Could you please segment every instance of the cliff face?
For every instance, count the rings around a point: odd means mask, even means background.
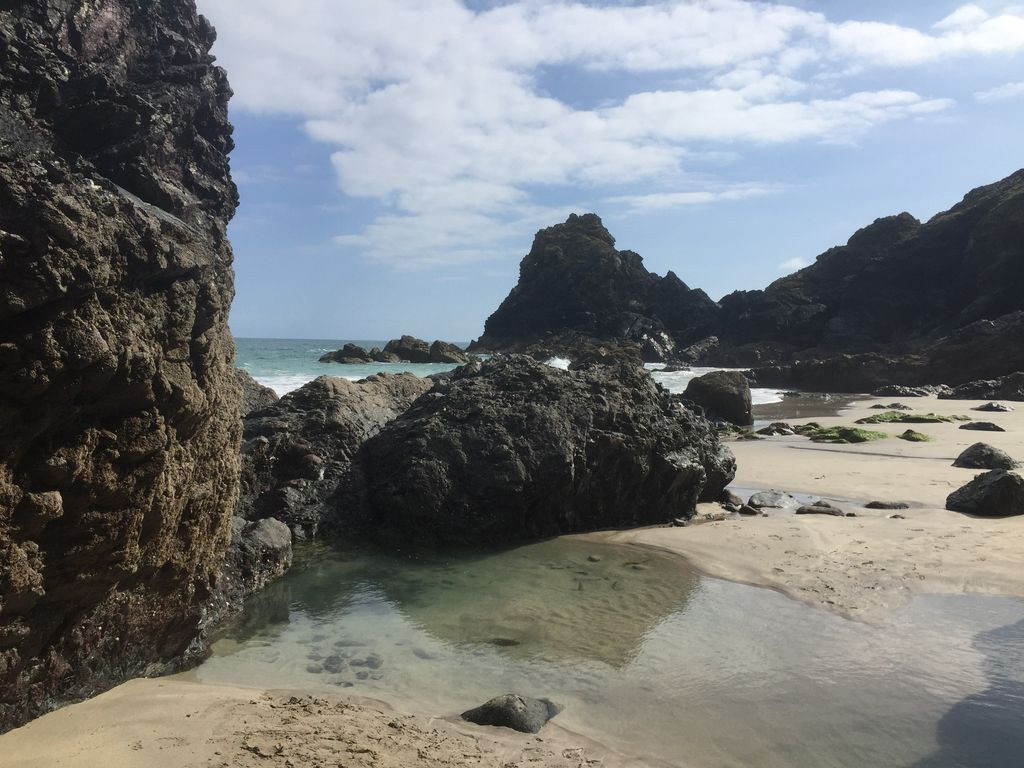
[[[702,291],[689,289],[673,272],[663,278],[649,272],[636,252],[615,250],[615,240],[595,214],[573,215],[563,224],[538,231],[531,250],[521,263],[519,283],[486,322],[484,336],[470,348],[496,351],[520,348],[528,344],[563,339],[644,341],[649,338],[662,345],[666,333],[671,345],[693,343],[712,331],[719,307]]]
[[[184,652],[197,634],[228,538],[238,482],[239,388],[232,371],[233,347],[226,320],[233,293],[232,254],[224,232],[238,200],[226,160],[232,144],[226,109],[231,90],[208,53],[215,33],[190,0],[16,0],[0,4],[0,728],[19,723],[63,699],[97,691],[125,677],[149,671]]]
[[[878,220],[853,235],[847,244],[822,253],[813,265],[775,282],[763,291],[736,292],[722,299],[721,337],[731,344],[775,344],[790,348],[836,351],[914,351],[976,321],[994,320],[1024,308],[1024,170],[1001,181],[972,191],[958,205],[922,224],[907,213]]]

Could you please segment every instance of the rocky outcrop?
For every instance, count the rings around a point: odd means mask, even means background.
[[[487,319],[483,336],[470,347],[470,351],[521,351],[530,345],[543,344],[561,348],[568,341],[606,342],[628,340],[640,343],[649,362],[671,359],[677,346],[686,346],[714,332],[718,307],[703,291],[690,289],[671,271],[664,278],[647,271],[639,254],[615,249],[615,240],[595,214],[572,215],[564,223],[537,232],[532,248],[521,263],[519,281],[494,314]]]
[[[421,339],[406,335],[388,342],[383,349],[375,347],[369,351],[353,343],[346,343],[342,349],[324,354],[319,358],[319,362],[334,362],[346,364],[364,364],[373,362],[386,363],[397,363],[401,362],[423,364],[429,363],[444,364],[464,364],[469,362],[473,357],[456,345],[436,339],[431,345]]]
[[[1017,474],[1003,469],[997,469],[976,476],[971,482],[950,494],[947,499],[946,508],[951,510],[984,517],[1004,517],[1024,514],[1024,478]]]
[[[734,371],[715,371],[693,379],[689,382],[683,395],[688,400],[704,408],[709,417],[718,418],[739,426],[753,425],[751,392],[748,380],[742,373]]]
[[[735,474],[735,461],[707,420],[656,384],[641,366],[595,366],[579,371],[562,371],[514,354],[459,369],[363,445],[354,460],[347,484],[339,494],[334,527],[395,545],[443,546],[464,544],[500,546],[571,532],[666,522],[692,516],[698,499],[714,500]]]
[[[961,468],[982,469],[990,470],[997,469],[1013,470],[1021,465],[1005,452],[988,444],[978,442],[972,445],[963,451],[954,462],[953,466]]]
[[[361,346],[351,343],[347,343],[339,350],[326,353],[319,358],[319,362],[333,362],[345,364],[364,364],[374,362],[375,358]],[[379,354],[381,350],[374,350]]]
[[[1016,372],[1006,376],[991,380],[980,380],[968,382],[955,387],[949,392],[938,396],[943,399],[996,400],[1024,401],[1024,373]]]
[[[17,724],[68,698],[96,692],[130,676],[160,671],[180,662],[200,631],[226,547],[237,490],[240,398],[227,319],[233,292],[232,256],[225,229],[238,201],[226,158],[232,146],[226,77],[209,54],[215,33],[189,0],[149,4],[130,0],[25,0],[0,6],[0,562],[0,728]]]
[[[547,722],[561,711],[560,707],[547,699],[537,699],[516,694],[504,694],[488,701],[480,706],[462,713],[461,718],[475,724],[510,728],[523,733],[538,733]]]
[[[330,498],[362,443],[407,409],[414,400],[433,386],[434,381],[404,374],[378,374],[358,382],[323,376],[286,395],[273,405],[245,418],[242,454],[241,491],[237,514],[249,520],[272,517],[287,523],[298,537],[315,536],[325,511],[331,507]]]
[[[236,368],[234,372],[241,389],[241,414],[245,416],[254,411],[268,407],[277,402],[279,398],[273,389],[260,384],[249,374],[244,370]]]

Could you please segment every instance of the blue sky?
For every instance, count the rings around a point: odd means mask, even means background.
[[[427,338],[471,339],[513,284],[536,229],[562,221],[571,212],[597,211],[622,247],[638,251],[651,271],[672,271],[716,298],[734,289],[763,287],[879,217],[906,210],[923,219],[950,206],[975,186],[995,181],[1024,166],[1024,4],[1001,2],[776,2],[563,2],[472,0],[198,0],[218,29],[217,55],[235,89],[231,112],[236,129],[232,167],[243,201],[230,230],[236,257],[236,295],[231,324],[237,336],[385,338],[408,332]]]

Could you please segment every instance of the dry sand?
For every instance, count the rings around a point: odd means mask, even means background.
[[[864,425],[869,429],[891,434],[889,439],[851,445],[816,444],[798,436],[729,443],[738,460],[739,471],[734,486],[745,490],[772,488],[834,501],[857,517],[797,516],[791,511],[771,510],[768,517],[737,518],[679,528],[653,528],[599,535],[605,540],[654,547],[684,555],[695,567],[712,576],[776,589],[790,596],[859,620],[878,621],[919,593],[975,593],[1024,596],[1024,516],[999,519],[975,518],[943,509],[947,495],[979,474],[979,470],[953,468],[952,462],[963,449],[976,442],[986,442],[1024,460],[1024,404],[1012,413],[989,413],[970,410],[984,401],[949,401],[932,397],[901,400],[916,412],[971,416],[973,420],[994,422],[1008,430],[1003,433],[960,430],[960,423]],[[859,400],[833,417],[814,417],[823,426],[852,425],[856,419],[879,412],[870,405],[898,401],[898,397]],[[895,512],[906,519],[891,518],[892,512],[863,509],[861,505],[871,500],[904,501],[912,508]],[[894,437],[909,428],[936,438],[932,443],[912,443]]]
[[[584,768],[640,765],[612,755],[550,723],[538,737],[504,729],[474,726],[456,721],[397,714],[382,703],[342,697],[262,691],[164,678],[134,680],[88,701],[60,709],[0,737],[0,766],[15,768],[355,768],[469,768]]]

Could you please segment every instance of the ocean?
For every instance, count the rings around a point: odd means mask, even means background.
[[[339,349],[347,343],[353,343],[368,349],[375,346],[382,347],[386,344],[385,340],[236,338],[238,367],[246,371],[260,383],[271,388],[279,395],[283,395],[322,375],[329,375],[352,380],[359,380],[380,372],[394,373],[410,372],[421,377],[450,370],[458,366],[447,364],[380,363],[358,364],[321,363],[318,359],[325,353]],[[661,371],[662,364],[647,364],[653,377],[671,392],[682,393],[691,379],[717,369],[713,368],[695,367],[690,370],[667,373]],[[782,392],[772,389],[752,389],[753,404],[764,404],[782,401]],[[570,362],[563,358],[553,358],[548,362],[555,367],[566,368]],[[465,347],[469,344],[460,342],[459,346]]]

